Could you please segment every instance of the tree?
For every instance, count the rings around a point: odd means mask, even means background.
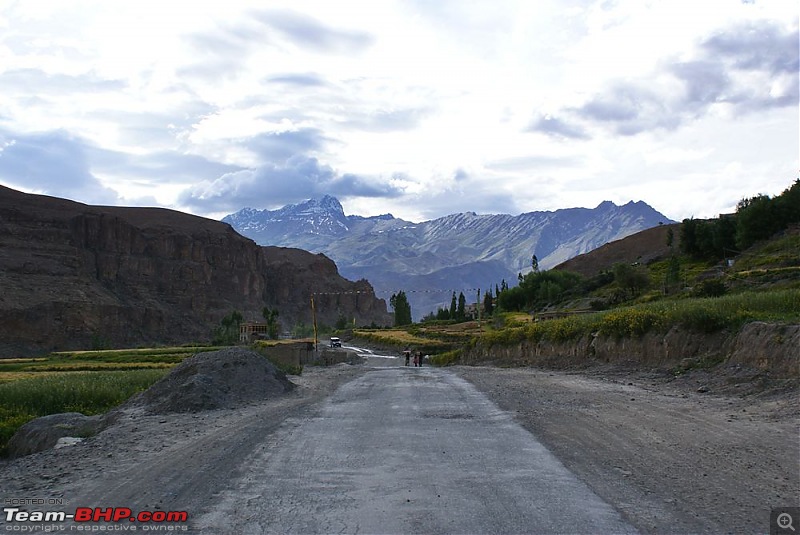
[[[262,308],[262,315],[266,321],[267,325],[269,339],[278,339],[280,330],[280,325],[277,320],[279,313],[277,309],[270,309],[267,307]]]
[[[313,336],[314,332],[314,328],[313,325],[308,325],[302,322],[299,322],[293,327],[292,332],[292,338],[307,338]]]
[[[800,223],[800,179],[796,179],[792,186],[791,186],[775,199],[776,205],[776,210],[778,215],[783,222],[784,227],[794,223]]]
[[[539,272],[539,262],[537,256],[534,254],[532,257],[532,270],[535,274]]]
[[[702,220],[686,219],[682,222],[680,232],[680,248],[682,252],[697,259],[717,260],[726,257],[726,251],[732,250],[737,246],[735,241],[737,225],[736,220],[739,216],[725,216],[711,220]]]
[[[457,300],[455,292],[453,292],[449,311],[450,317],[450,319],[457,319]]]
[[[675,290],[679,286],[681,278],[680,267],[680,260],[674,253],[668,260],[664,283],[665,287],[665,293],[668,294]]]
[[[516,288],[507,289],[496,296],[495,301],[497,308],[507,311],[535,310],[545,306],[555,304],[562,301],[575,293],[577,287],[583,283],[582,277],[574,273],[557,270],[531,272],[524,276],[520,284]]]
[[[410,304],[407,299],[405,292],[401,290],[397,294],[393,294],[390,298],[390,304],[394,311],[394,326],[400,326],[409,325],[413,323]]]
[[[456,315],[456,319],[459,321],[465,321],[466,317],[466,299],[462,291],[459,294],[457,310]]]
[[[345,315],[340,313],[336,321],[335,325],[335,329],[339,330],[343,330],[347,328],[348,324],[348,320],[346,316]]]
[[[493,313],[493,300],[492,296],[491,291],[487,291],[484,295],[483,305],[484,313],[488,316]]]
[[[649,276],[646,271],[640,266],[634,266],[624,263],[619,263],[614,265],[613,270],[615,280],[620,288],[628,293],[633,297],[639,294],[640,292],[648,287],[650,283]]]
[[[758,195],[758,196],[740,201],[737,208],[736,244],[742,251],[757,241],[767,239],[784,226],[779,219],[776,204],[766,195]]]
[[[239,327],[244,317],[236,309],[228,315],[222,318],[220,325],[213,330],[212,335],[212,345],[231,345],[236,344],[239,340]]]

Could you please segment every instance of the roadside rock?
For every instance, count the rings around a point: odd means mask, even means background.
[[[192,412],[235,407],[279,396],[292,390],[295,386],[287,377],[263,356],[254,351],[240,348],[229,348],[211,352],[200,353],[184,361],[163,378],[137,397],[131,399],[125,406],[142,407],[147,413],[158,414]]]
[[[32,420],[23,425],[10,440],[7,447],[9,458],[16,458],[52,448],[63,438],[67,437],[76,438],[91,436],[99,431],[102,425],[100,416],[86,416],[80,413],[73,412],[49,415]]]

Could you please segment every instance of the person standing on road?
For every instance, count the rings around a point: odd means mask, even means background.
[[[410,360],[411,352],[408,346],[407,346],[404,351],[405,362],[405,366],[409,366]]]

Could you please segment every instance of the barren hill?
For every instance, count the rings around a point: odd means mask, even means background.
[[[680,224],[661,225],[641,231],[621,239],[610,242],[587,253],[581,254],[554,267],[553,269],[573,272],[587,277],[591,277],[604,270],[610,269],[616,263],[630,263],[639,262],[645,264],[668,255],[671,249],[667,244],[667,236],[670,228],[673,233],[673,247],[679,248],[679,232]]]
[[[376,298],[369,283],[345,281],[330,258],[303,251],[261,246],[238,234],[227,224],[166,209],[91,206],[53,197],[26,194],[0,186],[0,357],[31,354],[50,350],[88,348],[97,344],[110,347],[204,341],[222,317],[237,309],[249,320],[258,320],[263,306],[278,308],[283,327],[312,320],[308,299],[313,292],[331,294],[328,300],[318,310],[318,321],[332,325],[340,315],[362,324],[390,324],[385,302]]]

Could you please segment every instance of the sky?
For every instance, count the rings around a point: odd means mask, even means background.
[[[760,194],[777,195],[794,183],[800,167],[798,64],[798,4],[796,0],[339,0],[228,0],[224,2],[169,0],[0,0],[0,184],[20,190],[67,198],[88,204],[166,207],[217,219],[245,207],[273,209],[328,194],[339,198],[347,214],[370,216],[387,213],[416,222],[459,212],[512,214],[642,200],[672,219],[712,217],[734,211],[738,200]]]

